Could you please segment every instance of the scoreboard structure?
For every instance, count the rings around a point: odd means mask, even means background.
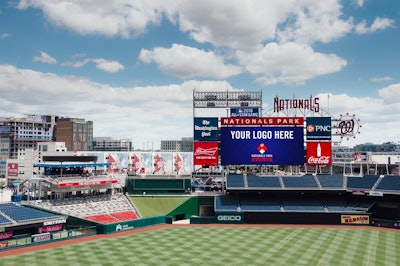
[[[347,121],[342,115],[339,119],[333,117],[321,108],[318,97],[312,97],[305,99],[284,99],[274,98],[274,109],[265,116],[262,113],[262,93],[233,92],[231,96],[230,92],[205,92],[201,93],[194,91],[194,97],[193,108],[223,108],[227,110],[226,116],[214,117],[197,117],[194,110],[194,164],[203,165],[295,165],[326,166],[332,165],[332,136],[346,137],[353,136],[359,133],[357,128],[352,128],[348,126],[358,124],[358,120],[351,118]],[[347,128],[343,131],[343,125]]]

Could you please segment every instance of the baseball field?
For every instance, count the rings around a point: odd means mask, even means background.
[[[381,230],[377,228],[365,227],[341,227],[335,228],[319,226],[278,226],[252,225],[167,225],[148,230],[135,230],[114,236],[110,235],[104,236],[100,239],[93,239],[74,244],[62,245],[55,243],[46,246],[41,250],[28,252],[22,249],[14,255],[6,251],[0,252],[0,265],[10,265],[14,266],[29,265],[50,265],[54,266],[63,265],[108,265],[112,266],[121,265],[325,265],[400,265],[400,230]]]

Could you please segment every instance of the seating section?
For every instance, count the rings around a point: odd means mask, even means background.
[[[304,200],[294,199],[283,199],[282,202],[284,210],[293,212],[296,211],[302,212],[306,211],[315,212],[323,212],[326,210],[325,209],[320,200],[310,200],[312,199],[307,200],[303,199]]]
[[[317,175],[317,177],[323,189],[343,189],[344,178],[342,174],[334,174],[332,175]]]
[[[318,185],[313,175],[305,175],[303,176],[283,176],[282,179],[285,188],[318,188]]]
[[[138,219],[138,217],[136,213],[132,211],[125,211],[123,212],[116,212],[111,214],[112,216],[117,218],[117,219],[125,221]]]
[[[35,202],[31,203],[46,209],[56,212],[77,217],[82,218],[101,223],[111,223],[126,220],[131,220],[138,219],[139,216],[128,198],[122,194],[118,194],[113,196],[107,195],[91,196],[58,200]]]
[[[240,204],[242,212],[243,211],[272,211],[276,212],[281,210],[280,201],[276,199],[266,198],[259,198],[253,197],[255,198],[244,198],[240,200]]]
[[[218,211],[236,211],[238,207],[238,202],[236,198],[236,197],[229,195],[220,195],[215,197],[215,210]]]
[[[281,187],[278,176],[263,176],[249,175],[248,173],[247,177],[247,181],[249,189],[250,188],[281,188]]]
[[[245,186],[244,181],[243,175],[241,174],[229,174],[227,177],[227,188],[243,188]]]
[[[378,175],[350,176],[345,176],[342,174],[316,174],[307,174],[299,176],[286,175],[282,176],[263,176],[251,174],[244,175],[242,174],[228,174],[226,190],[277,190],[281,189],[290,190],[299,190],[303,189],[308,190],[346,190],[350,191],[355,190],[377,190],[390,191],[394,193],[400,193],[400,177],[393,175],[386,175],[382,177]]]
[[[3,225],[12,224],[12,221],[7,218],[1,214],[0,215],[0,225]]]
[[[99,215],[94,215],[85,217],[85,219],[90,220],[94,222],[100,223],[103,224],[115,223],[119,221],[121,221],[115,217],[114,217],[109,214],[101,214]]]
[[[344,212],[348,211],[347,207],[346,209],[347,203],[345,200],[331,199],[327,199],[329,200],[324,200],[324,203],[329,212]]]
[[[351,176],[347,177],[347,188],[350,189],[361,189],[370,190],[375,184],[378,181],[379,177],[378,175],[365,175],[362,177],[355,177]]]
[[[347,202],[346,210],[351,211],[362,211],[362,210],[366,211],[368,210],[375,204],[376,200],[372,198],[369,199],[361,198],[358,200],[353,198]]]
[[[381,180],[376,189],[380,190],[399,191],[400,191],[400,176],[390,175],[385,175]]]
[[[30,208],[12,203],[7,203],[3,204],[0,204],[0,212],[4,214],[12,219],[17,222],[25,222],[37,220],[41,220],[49,218],[54,218],[58,216],[44,211],[43,211]]]

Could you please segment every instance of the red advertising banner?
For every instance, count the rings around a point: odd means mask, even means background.
[[[214,141],[216,142],[194,142],[194,150],[193,154],[194,164],[197,165],[218,165],[218,142]]]
[[[4,232],[0,232],[0,240],[2,240],[9,239],[13,237],[13,232],[11,231],[8,231]]]
[[[8,166],[8,176],[12,176],[14,177],[18,176],[18,163],[9,163]]]
[[[52,225],[40,227],[38,231],[39,231],[40,234],[44,233],[53,232],[61,231],[63,229],[63,225],[61,224],[55,224],[57,225]]]
[[[102,185],[117,184],[119,180],[115,179],[111,179],[113,180],[107,180],[89,181],[84,181],[66,182],[58,183],[59,187],[68,187],[87,186],[95,186]]]
[[[308,165],[332,165],[332,147],[331,142],[307,142],[306,160]]]

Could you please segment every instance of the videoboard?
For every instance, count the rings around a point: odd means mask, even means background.
[[[243,164],[250,165],[255,165],[259,164],[268,165],[301,165],[305,163],[304,140],[304,126],[230,126],[228,127],[221,127],[221,140],[220,144],[221,152],[221,165],[239,165]]]

